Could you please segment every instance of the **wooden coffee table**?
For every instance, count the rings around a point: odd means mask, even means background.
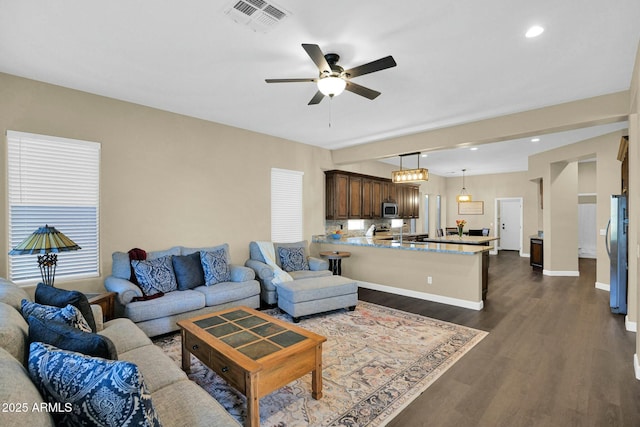
[[[245,395],[247,399],[247,413],[246,426],[259,426],[259,399],[275,390],[308,373],[312,372],[312,397],[319,400],[322,396],[322,344],[327,338],[247,307],[236,307],[209,314],[177,322],[182,334],[182,369],[188,373],[191,365],[190,354],[194,355],[223,378],[232,386]]]

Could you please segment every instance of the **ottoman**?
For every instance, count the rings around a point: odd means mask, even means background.
[[[299,323],[300,317],[343,308],[348,308],[353,311],[356,306],[358,298],[357,292],[359,288],[354,280],[338,275],[301,279],[282,283],[277,286],[278,307],[293,318],[294,323]]]

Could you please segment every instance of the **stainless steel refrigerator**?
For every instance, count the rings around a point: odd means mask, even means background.
[[[625,195],[611,195],[611,216],[607,228],[607,235],[606,246],[610,261],[610,305],[612,313],[627,314],[627,286],[628,244],[627,240],[628,234],[628,223],[627,200]]]

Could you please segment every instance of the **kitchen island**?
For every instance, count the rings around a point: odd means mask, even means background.
[[[419,242],[406,242],[373,237],[345,237],[336,240],[323,235],[313,236],[310,248],[312,255],[317,256],[322,251],[350,251],[351,257],[342,266],[343,275],[358,281],[360,286],[393,293],[472,309],[481,310],[488,291],[488,280],[489,252],[493,246],[453,243]]]

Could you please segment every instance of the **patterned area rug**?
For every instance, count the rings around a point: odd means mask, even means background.
[[[323,347],[323,398],[315,401],[311,396],[311,374],[307,375],[260,399],[260,426],[296,427],[301,426],[382,426],[388,422],[485,336],[485,332],[361,301],[354,312],[342,310],[302,319],[298,325],[328,338]],[[189,377],[217,399],[239,422],[244,423],[246,406],[244,397],[192,355],[192,369]],[[181,361],[180,335],[178,333],[153,340],[180,365]],[[277,309],[265,311],[270,315],[291,322],[291,318]]]

